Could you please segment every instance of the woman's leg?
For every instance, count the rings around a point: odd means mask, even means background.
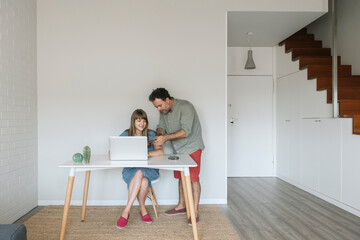
[[[145,201],[147,197],[149,189],[149,184],[148,179],[143,177],[141,183],[140,190],[137,197],[138,197],[139,206],[141,215],[143,216],[147,214],[147,212],[145,206]]]
[[[128,192],[128,201],[126,206],[121,216],[127,219],[129,215],[131,208],[138,194],[142,184],[143,175],[141,171],[142,170],[138,170],[130,182]]]

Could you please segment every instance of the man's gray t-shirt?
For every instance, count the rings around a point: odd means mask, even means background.
[[[193,105],[189,101],[177,99],[174,99],[173,108],[166,114],[160,113],[160,119],[157,128],[160,128],[164,130],[166,134],[171,134],[183,129],[187,137],[171,141],[175,153],[183,153],[190,154],[200,149],[203,150],[205,147],[202,138],[202,132],[200,122],[197,114]]]

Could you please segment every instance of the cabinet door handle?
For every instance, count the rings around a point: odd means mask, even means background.
[[[285,120],[285,122],[290,122],[290,120]]]

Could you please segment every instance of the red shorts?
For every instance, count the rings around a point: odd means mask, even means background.
[[[200,166],[201,160],[201,156],[202,150],[200,149],[195,152],[191,154],[190,155],[191,158],[196,162],[197,166],[195,167],[190,167],[189,169],[190,173],[190,177],[191,181],[199,181]],[[181,173],[178,171],[174,171],[174,177],[177,179],[181,179]]]

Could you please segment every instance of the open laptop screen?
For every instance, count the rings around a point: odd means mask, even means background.
[[[147,160],[148,158],[147,137],[145,136],[111,136],[110,138],[109,136],[110,154],[110,160],[123,160],[127,161],[134,160]]]

